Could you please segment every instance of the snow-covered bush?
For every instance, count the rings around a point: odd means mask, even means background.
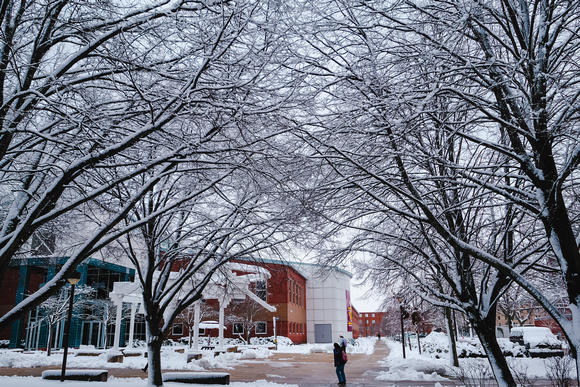
[[[461,385],[468,387],[490,387],[496,385],[495,380],[491,377],[493,376],[489,365],[485,362],[475,361],[477,362],[470,362],[464,363],[459,367],[452,368],[454,375],[461,383]]]
[[[561,357],[551,357],[544,360],[547,375],[553,387],[568,387],[574,385],[574,381],[572,376],[574,369],[574,360],[569,356],[565,356]]]
[[[441,332],[433,332],[421,340],[421,348],[423,353],[434,358],[449,358],[449,342],[446,334]],[[484,351],[478,339],[463,339],[456,342],[458,358],[464,358],[485,357]],[[510,342],[508,339],[498,339],[498,343],[505,356],[510,356],[521,357],[525,356],[525,348],[519,344]]]
[[[446,334],[441,332],[433,332],[421,340],[421,345],[422,353],[426,354],[438,359],[441,358],[445,358],[449,357],[446,355],[449,351],[448,342]]]
[[[505,356],[522,357],[526,356],[526,351],[525,347],[517,343],[511,342],[509,339],[499,338],[497,340],[500,347],[504,355]]]
[[[286,337],[282,336],[271,336],[269,337],[254,337],[250,338],[250,344],[253,345],[275,345],[277,339],[277,344],[280,346],[289,346],[293,345],[293,344],[292,340]]]

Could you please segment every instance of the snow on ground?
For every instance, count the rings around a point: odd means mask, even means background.
[[[484,357],[468,357],[459,359],[460,368],[452,367],[449,359],[447,337],[444,333],[433,333],[422,340],[423,353],[419,354],[416,342],[412,342],[413,350],[409,349],[407,341],[406,346],[406,360],[402,355],[402,343],[391,340],[386,341],[391,350],[389,356],[383,361],[383,365],[388,369],[378,375],[376,379],[387,381],[409,380],[418,381],[442,381],[460,375],[467,375],[476,378],[484,374],[491,378],[491,373],[488,360]],[[547,359],[507,356],[507,361],[515,376],[519,375],[532,379],[547,379]],[[483,353],[477,339],[463,338],[457,343],[458,351],[470,356]],[[518,354],[522,352],[509,341],[499,342],[504,352]],[[576,373],[572,363],[570,377],[575,379]]]
[[[57,381],[49,381],[38,378],[28,377],[0,377],[0,383],[2,386],[17,387],[56,387],[60,386],[69,387],[87,387],[87,382],[67,381],[63,382]],[[103,386],[106,387],[142,387],[146,385],[146,381],[144,379],[134,378],[118,378],[116,379],[111,377]],[[275,387],[279,386],[290,387],[298,387],[297,385],[287,384],[280,384],[261,380],[250,383],[232,382],[228,385],[231,387]],[[166,382],[165,381],[164,386],[169,387],[183,387],[184,383]],[[94,385],[101,385],[97,382],[89,382],[91,386]]]
[[[389,356],[382,361],[385,371],[379,373],[377,377],[378,381],[425,381],[437,385],[437,381],[444,381],[466,370],[481,372],[489,368],[486,358],[460,358],[461,369],[450,367],[446,351],[447,340],[444,334],[433,334],[424,340],[426,350],[420,356],[415,342],[412,351],[406,346],[406,360],[402,356],[401,344],[387,339],[387,343],[391,349]],[[163,369],[201,371],[219,368],[232,369],[237,364],[255,359],[266,362],[273,353],[301,353],[332,352],[332,344],[312,344],[292,345],[287,341],[279,339],[278,350],[268,349],[266,345],[241,346],[242,353],[225,353],[215,357],[210,353],[199,360],[186,363],[185,354],[177,351],[188,347],[178,346],[164,348],[162,355]],[[24,353],[10,350],[0,350],[0,367],[22,368],[48,366],[61,366],[62,354],[56,353],[49,357],[43,352]],[[143,356],[126,357],[123,363],[108,363],[106,350],[97,356],[75,356],[72,350],[66,364],[71,367],[92,369],[99,368],[142,368],[147,361]],[[48,387],[52,386],[85,387],[87,382],[64,381],[49,381],[36,377],[0,377],[0,385],[14,387]],[[517,357],[507,357],[511,367],[521,374],[531,378],[546,378],[545,360]],[[142,378],[109,378],[106,387],[143,387],[147,385],[145,372]],[[357,345],[349,345],[347,349],[348,353],[358,353],[373,354],[376,338],[362,338],[357,341]],[[259,380],[251,383],[233,382],[229,386],[238,387],[293,387],[297,385]],[[465,339],[457,346],[470,353],[478,353],[477,344],[474,340]],[[170,387],[183,386],[183,384],[168,382],[163,385]]]

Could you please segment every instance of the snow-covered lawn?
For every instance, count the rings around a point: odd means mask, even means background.
[[[378,375],[377,379],[386,381],[409,380],[441,381],[450,378],[455,378],[459,375],[470,375],[474,378],[484,375],[491,377],[487,358],[481,357],[474,357],[483,353],[477,340],[466,338],[461,340],[457,343],[458,353],[463,353],[465,357],[459,359],[460,368],[450,366],[447,339],[446,335],[441,333],[433,333],[422,340],[423,353],[420,355],[415,341],[413,344],[413,349],[409,351],[408,342],[406,348],[406,359],[402,355],[402,346],[400,342],[388,340],[388,344],[391,349],[389,356],[384,360],[384,366],[389,369]],[[507,340],[501,340],[500,345],[504,351],[518,356],[507,356],[508,363],[514,374],[531,379],[548,379],[546,363],[550,361],[546,359],[522,357],[522,349]],[[570,377],[575,378],[576,373],[572,362]]]
[[[425,381],[434,383],[454,378],[460,373],[477,372],[484,373],[487,368],[487,360],[483,358],[460,358],[461,370],[450,367],[446,351],[447,343],[444,334],[434,334],[423,340],[427,350],[420,355],[415,343],[413,350],[406,349],[406,359],[403,359],[401,346],[398,342],[386,340],[391,350],[389,356],[382,361],[386,370],[378,374],[377,381],[398,381],[402,380]],[[282,339],[275,352],[265,346],[253,345],[244,349],[241,353],[225,353],[215,357],[210,352],[201,359],[187,363],[184,353],[177,351],[188,347],[173,346],[164,348],[162,358],[164,369],[173,370],[210,371],[217,368],[232,369],[239,363],[256,359],[267,362],[273,353],[303,353],[332,352],[332,344],[314,344],[290,345]],[[24,353],[2,349],[0,353],[0,367],[26,368],[31,367],[61,366],[62,354],[56,353],[48,358],[44,352]],[[123,363],[107,363],[107,351],[97,356],[74,356],[74,350],[66,363],[69,367],[90,369],[101,368],[142,368],[147,361],[142,355],[126,357]],[[530,378],[547,378],[545,360],[520,357],[508,357],[509,365],[520,374]],[[32,377],[0,377],[1,386],[28,387],[46,387],[64,385],[58,381],[50,381]],[[142,378],[118,378],[110,377],[106,387],[142,387],[146,385],[145,372]],[[364,338],[358,340],[358,346],[348,346],[349,353],[359,353],[372,354],[374,350],[375,338]],[[251,383],[231,382],[232,387],[275,387],[279,386],[292,387],[296,385],[259,380]],[[86,387],[86,382],[64,381],[66,387]],[[477,346],[471,340],[466,340],[459,344],[459,348],[466,346],[475,351]],[[164,386],[183,386],[183,384],[168,382]]]

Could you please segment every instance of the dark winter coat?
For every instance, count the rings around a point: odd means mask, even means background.
[[[338,349],[336,348],[333,349],[334,359],[334,366],[337,367],[337,366],[346,364],[347,363],[343,360],[343,356],[342,354],[343,352],[341,348]]]

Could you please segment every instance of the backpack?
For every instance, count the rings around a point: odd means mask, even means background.
[[[347,355],[345,351],[342,351],[342,358],[345,363],[349,360],[348,359]]]

